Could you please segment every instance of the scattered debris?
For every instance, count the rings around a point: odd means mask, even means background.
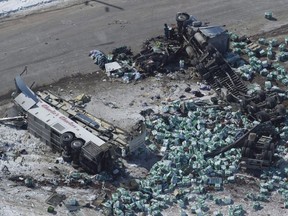
[[[265,13],[265,18],[269,20],[272,20],[273,16],[273,13],[270,11],[266,12]]]
[[[53,193],[46,201],[46,203],[55,207],[59,205],[62,201],[66,199],[66,196],[65,195],[61,195],[57,193]]]

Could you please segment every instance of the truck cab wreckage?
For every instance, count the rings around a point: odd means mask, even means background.
[[[72,162],[73,167],[77,168],[81,167],[89,173],[97,173],[103,170],[110,168],[114,159],[131,153],[144,143],[146,134],[145,127],[141,124],[138,131],[134,137],[127,132],[117,127],[82,110],[75,107],[70,103],[58,97],[47,91],[34,93],[24,82],[20,76],[15,78],[17,93],[13,95],[13,100],[16,105],[27,118],[28,130],[30,133],[39,138],[53,149],[62,153],[63,160],[67,162]]]

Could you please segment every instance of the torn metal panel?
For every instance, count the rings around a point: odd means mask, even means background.
[[[27,111],[34,106],[37,102],[23,93],[20,93],[15,99],[14,97],[14,101],[18,104],[26,111]]]
[[[24,83],[23,79],[19,76],[18,75],[15,79],[15,83],[18,93],[22,92],[25,95],[29,98],[30,98],[37,103],[38,101],[37,95]]]

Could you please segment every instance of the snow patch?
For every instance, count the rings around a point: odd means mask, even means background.
[[[63,3],[72,0],[0,0],[0,18],[7,17],[14,14],[17,14],[25,12],[29,12],[37,10],[41,8],[47,8],[57,4]]]

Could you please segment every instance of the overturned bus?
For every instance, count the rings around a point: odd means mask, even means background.
[[[40,138],[44,142],[55,150],[61,152],[64,161],[69,162],[76,168],[81,167],[88,172],[95,173],[108,169],[115,158],[119,156],[124,156],[136,150],[139,146],[143,144],[145,139],[146,134],[144,126],[140,126],[139,130],[136,134],[132,135],[125,131],[111,124],[88,113],[81,109],[76,109],[68,102],[46,91],[34,93],[24,82],[20,76],[15,78],[17,93],[13,95],[13,100],[17,107],[25,114],[27,121],[28,131],[35,136]]]

